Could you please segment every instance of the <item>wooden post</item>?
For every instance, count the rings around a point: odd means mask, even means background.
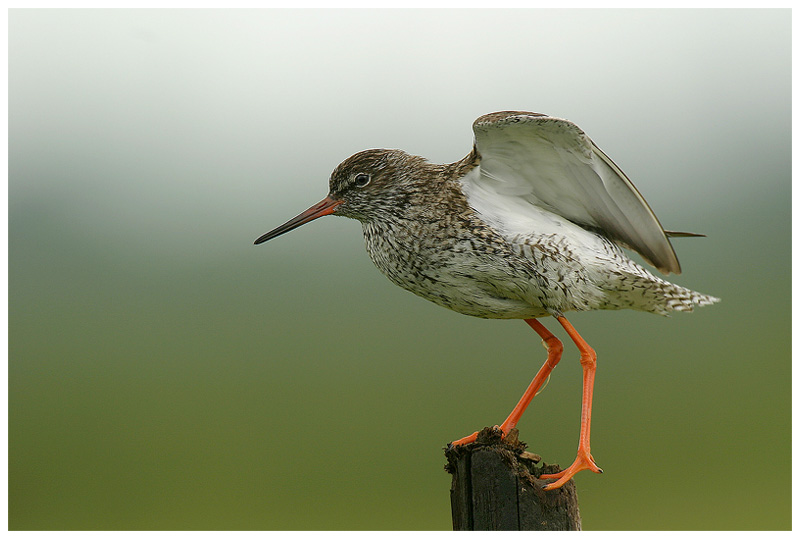
[[[537,478],[544,473],[554,473],[560,471],[559,465],[546,465],[536,466],[541,460],[539,456],[525,451],[526,445],[518,440],[518,431],[514,428],[504,440],[498,428],[485,428],[479,434],[476,442],[463,446],[445,448],[448,463],[444,468],[453,476],[451,490],[453,530],[581,530],[581,525],[576,490],[572,480],[559,489],[545,492],[542,487],[548,483]]]

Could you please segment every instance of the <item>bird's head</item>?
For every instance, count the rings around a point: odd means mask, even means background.
[[[423,158],[410,155],[400,150],[382,149],[373,149],[360,152],[348,158],[335,168],[330,178],[328,196],[318,203],[282,225],[258,238],[254,244],[259,244],[281,235],[322,216],[334,214],[365,221],[379,218],[383,213],[395,211],[408,203],[410,188],[418,179],[420,170],[428,163]]]

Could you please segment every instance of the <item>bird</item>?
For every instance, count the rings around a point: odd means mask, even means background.
[[[506,437],[562,358],[563,344],[539,319],[553,317],[577,347],[583,372],[579,441],[575,462],[558,473],[542,475],[546,490],[558,489],[582,469],[602,473],[591,454],[590,439],[592,403],[597,355],[565,317],[566,312],[630,309],[663,315],[716,303],[719,299],[663,280],[632,259],[625,250],[632,250],[665,275],[682,271],[669,237],[702,236],[698,234],[665,231],[651,208],[624,172],[573,122],[546,114],[520,111],[502,111],[483,115],[473,122],[474,141],[471,151],[460,161],[439,165],[397,149],[367,149],[351,156],[335,167],[329,179],[329,193],[323,200],[254,241],[259,245],[325,215],[338,215],[361,221],[367,253],[377,268],[395,284],[419,296],[458,313],[488,319],[522,319],[541,337],[548,356],[508,418],[498,427]],[[475,442],[478,432],[451,442],[455,447]]]

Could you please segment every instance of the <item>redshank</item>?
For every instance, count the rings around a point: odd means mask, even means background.
[[[507,419],[499,427],[505,435],[512,429],[561,358],[563,345],[537,318],[555,317],[579,350],[583,374],[582,408],[578,449],[575,461],[566,470],[541,477],[555,480],[544,488],[559,488],[582,469],[601,473],[590,452],[590,429],[596,354],[563,315],[568,312],[607,309],[634,309],[663,315],[713,303],[719,299],[662,280],[629,258],[622,247],[638,252],[644,259],[664,273],[680,273],[680,266],[668,237],[695,234],[666,232],[643,197],[619,167],[571,121],[536,113],[507,111],[484,115],[473,123],[475,139],[472,151],[460,161],[442,166],[394,149],[370,149],[355,154],[336,167],[329,180],[329,194],[322,201],[254,241],[257,245],[330,213],[361,221],[367,250],[374,264],[395,284],[437,304],[467,315],[498,319],[523,319],[543,340],[548,357]],[[477,432],[451,443],[466,444],[476,440]]]

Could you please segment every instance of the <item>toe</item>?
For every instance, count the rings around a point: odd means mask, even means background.
[[[566,470],[551,474],[542,474],[539,478],[546,480],[553,479],[557,480],[545,486],[544,490],[552,490],[562,486],[581,470],[590,470],[596,473],[602,473],[602,469],[597,466],[590,454],[583,454],[579,453],[574,462]]]
[[[544,490],[548,491],[557,489],[561,487],[572,478],[570,477],[562,477],[562,478],[554,482],[544,486],[543,489]]]
[[[462,438],[458,440],[451,442],[451,446],[465,445],[473,442],[477,439],[478,433],[476,430],[476,432],[468,436]]]

